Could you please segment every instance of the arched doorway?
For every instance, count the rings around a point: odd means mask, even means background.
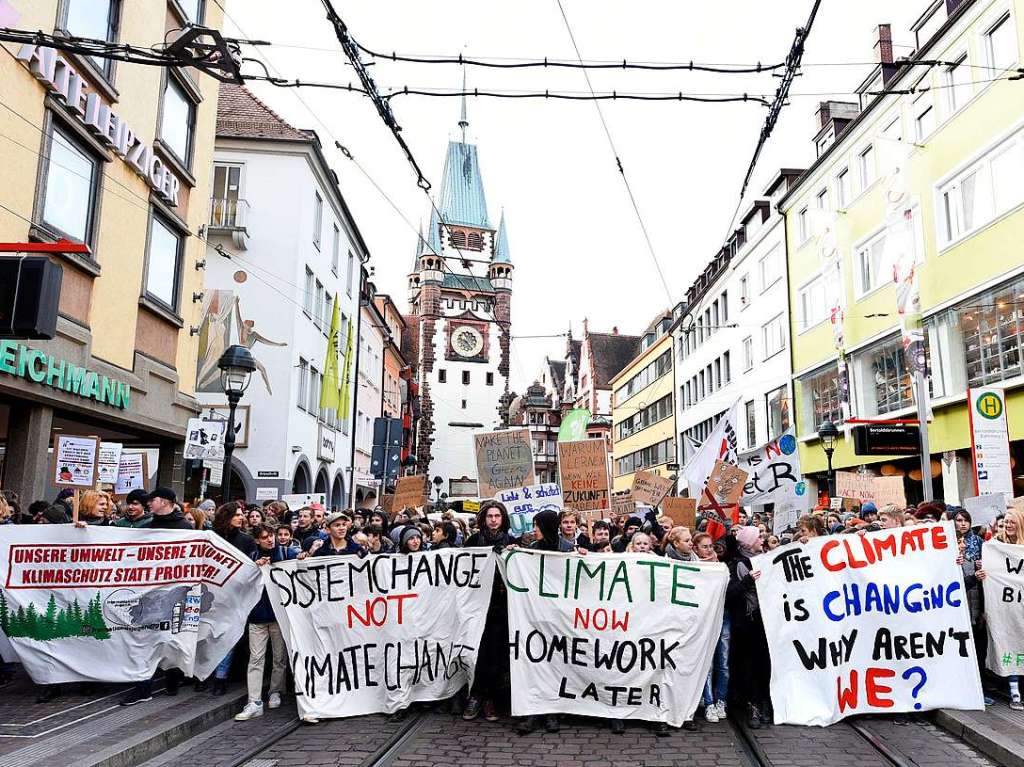
[[[296,465],[292,486],[292,494],[307,494],[311,492],[311,479],[308,467],[303,461]]]
[[[316,478],[313,492],[318,494],[323,493],[328,501],[330,500],[330,482],[325,468],[321,468],[318,472]]]
[[[341,473],[340,472],[335,476],[329,501],[329,505],[335,509],[341,509],[345,507],[344,492],[344,487]]]

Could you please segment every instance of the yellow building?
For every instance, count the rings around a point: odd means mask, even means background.
[[[50,256],[62,269],[57,330],[52,341],[0,341],[0,443],[3,447],[2,487],[17,490],[23,499],[52,498],[47,451],[54,430],[98,436],[150,454],[150,470],[159,482],[182,490],[181,449],[187,419],[197,413],[194,393],[198,318],[203,287],[204,244],[194,235],[206,223],[219,82],[197,70],[112,61],[44,47],[6,43],[0,61],[0,159],[5,181],[0,190],[0,241],[49,243],[64,238],[86,244],[89,253]],[[145,46],[162,44],[190,22],[220,29],[220,4],[195,0],[12,0],[17,28]]]
[[[935,415],[929,431],[936,496],[952,503],[974,494],[968,417],[965,405],[966,388],[992,384],[1007,388],[1011,448],[1019,467],[1024,436],[1024,255],[1024,101],[1019,82],[1006,80],[1022,62],[1022,0],[965,0],[959,3],[932,3],[912,28],[918,45],[908,62],[894,62],[888,26],[879,27],[875,48],[879,63],[860,87],[860,103],[824,102],[818,112],[817,159],[779,204],[787,219],[793,368],[798,433],[804,470],[811,475],[825,470],[825,456],[816,438],[817,426],[827,419],[839,423],[842,419],[836,348],[830,316],[835,305],[842,308],[852,416],[863,418],[915,418],[916,412],[908,370],[903,359],[892,273],[892,260],[900,251],[916,257],[931,379],[931,404]],[[884,463],[871,469],[906,474],[909,501],[922,498],[918,461],[855,456],[851,440],[842,439],[833,459],[837,468]]]
[[[662,312],[640,336],[639,352],[610,382],[612,393],[612,459],[613,491],[627,490],[632,487],[634,473],[641,469],[668,476],[667,464],[675,462],[674,380],[671,330],[673,323],[672,312]]]

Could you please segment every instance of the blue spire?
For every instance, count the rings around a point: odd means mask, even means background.
[[[502,210],[500,221],[497,234],[497,239],[492,260],[493,263],[511,263],[507,234],[507,230],[504,211]]]
[[[432,211],[427,235],[427,239],[423,239],[422,231],[420,235],[417,256],[417,271],[418,269],[418,257],[424,254],[429,254],[440,255],[441,251],[441,247],[439,229],[439,224],[436,212]]]
[[[477,148],[473,145],[450,140],[446,158],[440,197],[440,209],[446,223],[487,229],[491,228],[487,212],[486,202],[477,154]]]

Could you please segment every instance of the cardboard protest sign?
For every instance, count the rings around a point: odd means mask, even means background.
[[[687,527],[694,532],[696,528],[696,518],[697,506],[696,499],[679,497],[666,497],[662,503],[662,510],[664,514],[672,519],[675,525]]]
[[[99,482],[107,484],[113,484],[116,482],[121,454],[123,447],[122,443],[105,442],[101,442],[98,457],[98,465],[97,469]]]
[[[513,716],[566,712],[606,718],[661,721],[677,727],[692,717],[699,702],[721,628],[728,569],[721,563],[679,562],[642,554],[586,556],[518,549],[504,551],[498,563],[508,590],[508,606]]]
[[[275,563],[264,569],[264,583],[287,646],[295,679],[299,715],[338,717],[397,711],[415,702],[445,699],[472,682],[494,578],[495,555],[488,549],[447,549],[407,555],[321,557]]]
[[[885,476],[875,477],[854,472],[836,471],[836,490],[835,495],[844,498],[855,498],[861,503],[869,501],[874,502],[879,509],[886,505],[892,504],[902,509],[907,505],[904,489],[904,481],[902,476]]]
[[[631,490],[634,501],[655,506],[660,505],[661,501],[671,490],[674,482],[670,479],[648,471],[636,471]]]
[[[797,441],[791,428],[777,438],[749,452],[738,455],[737,466],[748,473],[740,503],[744,506],[787,503],[791,503],[807,495],[807,485],[802,476]]]
[[[985,617],[988,628],[987,668],[995,674],[1003,677],[1024,674],[1024,611],[1020,608],[1024,599],[1024,546],[1004,543],[994,539],[982,544],[982,568],[987,576],[983,582]]]
[[[771,655],[771,696],[777,724],[826,725],[855,714],[911,712],[938,708],[983,709],[983,701],[961,568],[956,562],[958,551],[953,523],[890,529],[861,535],[822,536],[811,539],[807,545],[787,545],[752,559],[753,569],[762,571],[756,586]]]
[[[608,474],[607,451],[603,440],[589,440],[557,443],[560,481],[566,506],[579,511],[605,510],[609,508],[610,484]]]
[[[636,511],[636,505],[630,490],[612,493],[610,499],[610,507],[611,515],[614,519],[618,519],[623,516],[630,516]]]
[[[535,484],[534,464],[529,430],[525,429],[510,430],[480,433],[474,435],[476,465],[478,472],[478,497],[493,497],[500,491]]]
[[[549,509],[559,511],[565,506],[560,485],[553,483],[543,483],[502,491],[494,498],[505,505],[510,517],[510,532],[513,537],[520,537],[533,528],[533,517],[540,511]]]
[[[425,502],[425,493],[426,481],[424,475],[414,475],[398,478],[392,503],[392,508],[399,510],[409,507],[415,508],[423,506]]]
[[[0,627],[37,685],[77,681],[134,682],[151,679],[158,667],[182,669],[186,675],[207,678],[242,635],[248,614],[260,597],[260,570],[243,554],[212,532],[92,527],[80,530],[69,525],[0,526]]]
[[[1001,493],[988,493],[975,497],[962,499],[964,508],[971,516],[971,523],[973,527],[983,526],[987,527],[994,523],[997,517],[1004,512],[1006,507],[1005,496]]]
[[[79,489],[93,487],[97,479],[100,439],[93,436],[79,436],[60,433],[56,433],[54,437],[53,459],[51,477],[54,484],[59,487],[67,487]]]
[[[128,453],[122,452],[120,456],[114,490],[114,495],[126,495],[134,489],[145,490],[148,476],[148,458],[146,453]]]
[[[738,504],[743,494],[743,490],[748,476],[746,472],[731,464],[718,460],[715,464],[714,468],[708,479],[707,492],[719,506],[734,506]]]

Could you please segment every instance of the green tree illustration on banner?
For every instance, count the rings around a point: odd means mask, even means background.
[[[27,638],[43,641],[73,637],[87,637],[101,640],[110,638],[110,630],[103,620],[101,599],[98,591],[83,610],[77,595],[69,605],[58,608],[55,595],[51,594],[41,613],[32,602],[27,607],[20,605],[13,612],[4,592],[0,589],[0,627],[9,638]]]

